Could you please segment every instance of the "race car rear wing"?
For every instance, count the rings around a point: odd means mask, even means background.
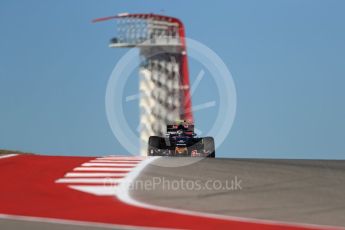
[[[186,124],[178,125],[174,124],[176,125],[167,125],[167,134],[173,134],[171,135],[177,134],[177,131],[182,129],[185,135],[189,135],[194,136],[194,124]]]

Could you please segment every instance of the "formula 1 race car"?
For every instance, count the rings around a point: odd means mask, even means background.
[[[197,136],[194,132],[194,124],[185,121],[181,121],[176,123],[167,125],[167,132],[165,137],[153,136],[149,136],[148,149],[148,156],[181,156],[204,157],[208,157],[215,158],[215,148],[214,141],[213,137],[195,137]]]

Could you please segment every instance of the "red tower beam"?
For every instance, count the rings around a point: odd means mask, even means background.
[[[183,103],[184,114],[182,115],[183,119],[188,121],[193,122],[192,104],[191,100],[190,87],[189,75],[188,66],[187,51],[186,46],[185,31],[183,23],[177,18],[162,15],[154,14],[132,14],[124,13],[118,15],[94,19],[92,22],[100,22],[114,19],[125,18],[131,18],[150,19],[161,20],[179,24],[178,25],[179,31],[179,37],[182,47],[181,73],[179,74],[182,76],[183,100],[182,105]]]

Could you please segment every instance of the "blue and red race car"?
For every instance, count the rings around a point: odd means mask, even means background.
[[[184,121],[180,121],[173,124],[167,124],[167,132],[165,137],[155,136],[150,136],[148,144],[148,156],[181,156],[204,157],[208,157],[215,158],[215,146],[213,137],[197,137],[197,135],[194,131],[194,124],[189,122]]]

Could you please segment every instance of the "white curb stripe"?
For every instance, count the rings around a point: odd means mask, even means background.
[[[98,160],[131,160],[133,161],[138,160],[136,161],[140,160],[142,160],[145,158],[139,157],[141,158],[137,157],[103,157],[101,158],[95,158]]]
[[[112,186],[84,186],[71,185],[69,188],[83,192],[84,192],[99,196],[112,196],[116,195],[117,191],[116,187]]]
[[[123,180],[122,179],[108,178],[63,178],[56,180],[56,183],[98,183],[106,185],[106,184],[110,185],[109,184],[119,183]]]
[[[101,167],[78,167],[73,170],[75,171],[112,171],[123,172],[127,172],[131,171],[132,168],[117,168]]]
[[[68,173],[64,176],[67,177],[123,177],[127,175],[127,173]]]
[[[124,166],[129,167],[133,167],[137,165],[136,163],[134,164],[125,164],[109,163],[83,163],[82,166],[115,166],[113,167],[119,166],[123,167]]]
[[[92,160],[88,162],[99,163],[134,163],[132,164],[137,163],[138,163],[142,160],[100,160],[94,159],[96,160]]]
[[[6,154],[8,155],[4,155],[0,156],[0,159],[12,157],[19,155],[17,154]]]

